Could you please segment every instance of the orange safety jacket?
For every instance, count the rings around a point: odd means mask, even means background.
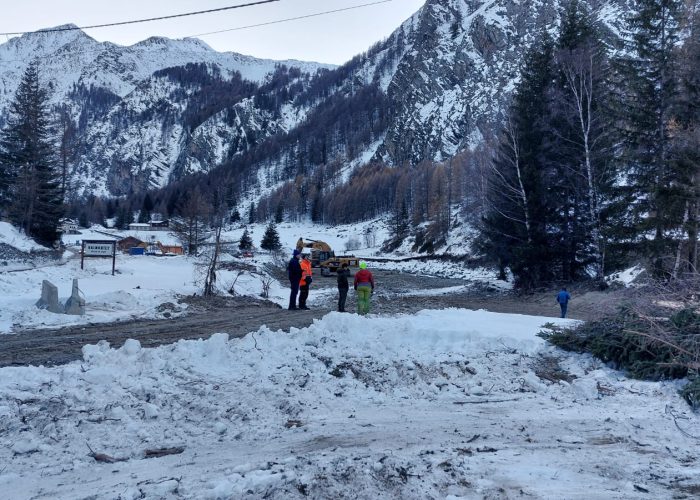
[[[306,259],[301,259],[300,264],[302,271],[300,282],[300,286],[305,286],[306,284],[305,278],[308,276],[312,276],[312,268],[310,260]]]

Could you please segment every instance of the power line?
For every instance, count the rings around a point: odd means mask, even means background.
[[[382,0],[375,2],[357,5],[349,7],[327,11],[289,18],[249,25],[199,34],[186,37],[184,38],[192,38],[240,30],[282,23],[297,20],[320,16],[324,15],[366,7],[386,3],[394,1],[392,0]]]
[[[236,9],[258,5],[271,3],[281,1],[279,0],[260,0],[254,2],[206,10],[178,14],[142,19],[133,20],[80,27],[74,26],[40,30],[33,32],[16,32],[0,33],[0,36],[23,35],[23,34],[34,33],[58,32],[99,28],[117,26],[156,21],[191,16]]]
[[[380,4],[392,2],[394,0],[382,0],[374,2],[352,6],[344,8],[310,14],[306,15],[239,27],[196,35],[184,36],[183,39],[192,38],[231,31],[240,30],[282,23],[290,21],[314,17],[350,10],[357,9]],[[95,50],[65,51],[42,56],[35,56],[34,58],[39,60],[50,59],[55,59],[56,57],[77,54],[101,54],[106,50],[102,47]],[[90,27],[73,27],[62,29],[64,28],[45,30],[41,30],[37,32],[25,32],[24,34],[49,32],[52,31],[63,31],[89,29]],[[240,5],[213,10],[219,10],[244,7],[261,3],[267,3],[279,1],[280,0],[265,0],[267,1]],[[23,63],[27,60],[21,59],[4,59],[0,58],[0,62],[6,63],[19,62]],[[164,19],[170,17],[175,17],[189,15],[194,15],[199,13],[190,13],[153,19]],[[10,35],[1,32],[0,35]],[[213,11],[201,11],[200,13],[209,12]],[[146,22],[144,20],[133,22]],[[21,33],[9,33],[12,34],[23,34]],[[115,24],[104,25],[110,26]]]

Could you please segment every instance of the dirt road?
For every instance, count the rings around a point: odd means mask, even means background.
[[[232,337],[241,337],[265,325],[271,329],[287,331],[292,327],[302,328],[335,309],[335,278],[318,276],[314,281],[311,297],[314,307],[309,311],[289,311],[269,302],[242,297],[221,297],[206,301],[196,298],[182,298],[189,305],[187,315],[161,320],[137,320],[112,323],[92,324],[56,329],[33,330],[11,335],[0,335],[0,366],[25,365],[57,365],[80,359],[82,346],[105,340],[113,347],[118,348],[129,338],[138,339],[144,347],[152,347],[185,339],[207,338],[216,332],[226,332]],[[388,271],[376,271],[375,276],[377,287],[372,302],[372,312],[378,314],[412,313],[423,309],[463,308],[555,317],[559,311],[552,291],[523,297],[485,289],[475,289],[463,280],[413,275]],[[581,319],[595,319],[610,300],[606,293],[589,292],[574,293],[570,309],[571,317]],[[348,310],[353,310],[355,305],[352,290],[348,299]]]

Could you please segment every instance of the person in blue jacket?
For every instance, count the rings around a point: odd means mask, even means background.
[[[302,269],[299,260],[300,250],[294,249],[292,257],[287,266],[287,270],[291,288],[288,310],[294,310],[298,309],[296,304],[299,287],[302,274]]]
[[[556,299],[560,306],[561,310],[561,318],[565,318],[567,313],[567,309],[568,303],[571,298],[570,294],[567,291],[566,287],[563,287],[557,295]]]

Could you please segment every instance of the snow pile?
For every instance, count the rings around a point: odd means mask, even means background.
[[[47,251],[47,248],[43,247],[21,233],[12,225],[6,222],[0,222],[0,244],[5,244],[23,252],[30,253],[28,252]]]
[[[606,282],[609,284],[616,283],[620,283],[627,287],[631,286],[640,275],[645,272],[644,266],[639,265],[635,265],[635,266],[619,272],[610,275],[606,277]]]
[[[308,328],[284,333],[262,329],[242,339],[230,340],[224,332],[204,341],[184,341],[154,349],[144,349],[134,340],[115,351],[104,343],[83,348],[83,361],[56,368],[0,368],[0,487],[7,498],[72,498],[96,495],[105,498],[351,498],[509,498],[521,495],[539,498],[634,498],[644,491],[653,499],[669,495],[668,488],[691,488],[697,475],[695,443],[681,434],[675,424],[698,436],[700,421],[687,411],[671,384],[630,381],[584,357],[567,355],[560,361],[571,382],[537,377],[538,358],[559,354],[534,335],[547,318],[505,315],[477,311],[449,310],[386,318],[331,313]],[[160,458],[144,458],[160,450],[172,453]]]

